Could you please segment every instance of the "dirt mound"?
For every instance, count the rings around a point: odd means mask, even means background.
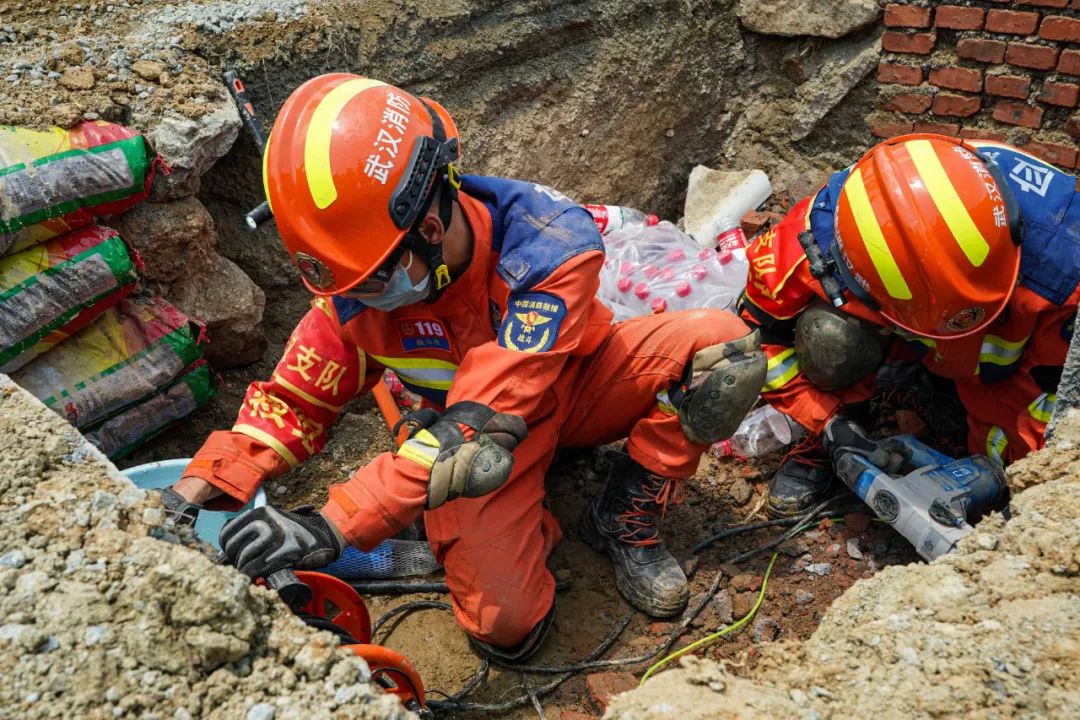
[[[372,688],[364,661],[337,649],[337,639],[311,630],[289,614],[272,596],[232,570],[217,566],[200,550],[182,544],[162,528],[162,512],[157,500],[136,489],[62,420],[0,374],[0,431],[6,439],[0,474],[0,676],[0,718],[245,718],[255,720],[326,718],[404,718],[398,702]]]
[[[801,646],[781,645],[766,649],[756,668],[745,677],[736,677],[720,665],[694,659],[614,701],[607,719],[766,717],[840,718],[865,716],[871,707],[876,717],[1076,717],[1080,711],[1080,511],[1075,499],[1080,491],[1080,460],[1075,449],[1080,437],[1080,413],[1073,411],[1057,429],[1052,445],[1009,468],[1013,488],[1027,488],[1013,497],[1008,522],[1000,514],[988,518],[952,553],[931,564],[890,568],[851,587],[830,609],[811,638]]]

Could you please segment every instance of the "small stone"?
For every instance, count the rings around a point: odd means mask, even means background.
[[[854,538],[849,538],[846,542],[846,552],[849,557],[853,559],[860,560],[864,559],[864,555],[859,547],[858,539]]]
[[[827,548],[825,552],[826,557],[833,558],[839,557],[840,551],[840,546],[838,543],[834,543]]]
[[[731,578],[729,586],[732,590],[739,591],[756,591],[760,589],[761,585],[761,578],[755,575],[748,573],[741,573]]]
[[[275,486],[273,491],[276,496],[280,496],[286,494],[288,491],[288,487],[280,484]]]
[[[734,617],[739,618],[744,617],[750,613],[756,601],[756,594],[752,592],[743,592],[735,595],[732,601]]]
[[[166,69],[162,63],[154,61],[139,60],[133,63],[131,67],[132,71],[140,77],[146,80],[152,81],[156,81]]]
[[[85,645],[95,645],[99,643],[106,634],[107,630],[104,626],[94,625],[86,628],[84,639]]]
[[[758,643],[765,642],[773,642],[779,637],[781,630],[779,623],[773,618],[767,616],[763,616],[756,619],[754,626],[754,641]]]
[[[851,513],[843,516],[846,525],[852,530],[856,532],[861,532],[865,530],[870,526],[871,517],[863,513]]]
[[[20,568],[24,566],[26,562],[26,555],[20,550],[12,550],[0,556],[0,566],[5,566],[9,567]]]
[[[665,133],[665,137],[669,138],[673,138],[675,135],[675,133],[673,129],[667,129]]]
[[[272,705],[268,703],[257,703],[250,708],[246,715],[246,720],[274,720],[276,713],[276,708]]]
[[[814,697],[828,699],[832,698],[833,694],[829,691],[824,688],[815,685],[810,687],[810,692]]]
[[[909,646],[904,646],[898,649],[898,653],[900,660],[906,664],[914,666],[918,666],[921,664],[918,652],[913,648]]]
[[[815,601],[815,596],[813,593],[806,591],[799,591],[794,598],[797,605],[805,605]]]
[[[681,562],[682,569],[685,575],[689,577],[693,575],[696,571],[701,560],[696,555],[692,555]]]
[[[52,652],[60,647],[59,640],[54,636],[51,635],[46,637],[44,641],[36,648],[36,652],[40,654]]]
[[[726,625],[732,622],[734,618],[734,607],[732,599],[729,593],[726,589],[722,589],[717,592],[713,599],[713,604],[717,614],[719,623]]]
[[[602,672],[589,674],[586,679],[586,686],[589,698],[599,713],[605,712],[610,701],[614,696],[638,687],[638,679],[629,672]]]
[[[789,557],[797,558],[807,553],[809,547],[806,542],[799,538],[792,538],[782,543],[778,546],[778,550],[783,554]]]
[[[66,572],[71,573],[78,571],[84,565],[84,551],[81,549],[75,549],[66,558],[65,568]]]
[[[153,508],[144,508],[142,515],[142,520],[145,525],[152,526],[159,526],[163,524],[164,520],[164,513],[162,508],[151,507]]]
[[[68,67],[64,72],[58,82],[64,87],[71,90],[88,90],[94,87],[95,81],[92,69],[81,67]]]
[[[796,706],[802,707],[806,705],[808,701],[808,697],[806,693],[798,689],[794,688],[789,691],[789,695]]]
[[[804,569],[808,572],[821,576],[830,575],[833,566],[829,563],[813,563],[806,566]]]
[[[998,539],[987,534],[978,534],[975,539],[976,545],[983,550],[993,550],[997,548],[998,544]]]
[[[24,697],[24,702],[31,704],[38,702],[41,696],[39,692],[33,692]]]

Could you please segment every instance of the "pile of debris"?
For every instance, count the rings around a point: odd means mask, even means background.
[[[307,720],[311,718],[405,718],[399,702],[372,687],[365,662],[338,648],[337,638],[309,629],[270,594],[230,568],[215,565],[207,555],[163,529],[163,513],[156,497],[138,490],[64,422],[0,374],[0,431],[6,439],[4,463],[0,464],[0,672],[6,680],[0,687],[2,714],[13,717],[148,718],[187,720],[194,718],[246,718],[250,720]]]

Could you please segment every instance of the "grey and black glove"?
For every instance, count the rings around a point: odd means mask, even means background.
[[[266,577],[281,569],[311,569],[325,566],[338,558],[347,544],[337,529],[309,504],[287,512],[267,505],[240,514],[224,526],[219,537],[219,543],[227,561],[252,578]]]
[[[203,506],[189,501],[170,487],[158,489],[163,506],[166,519],[173,521],[176,525],[193,526],[197,520],[199,513]]]
[[[863,470],[859,463],[853,463],[849,456],[853,454],[861,456],[874,465],[889,473],[897,474],[909,457],[901,444],[886,440],[878,441],[871,439],[860,425],[843,416],[838,415],[829,421],[821,437],[823,446],[829,456],[835,472],[849,486]],[[853,472],[856,477],[849,477]]]

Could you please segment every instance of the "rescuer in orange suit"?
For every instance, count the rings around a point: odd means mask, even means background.
[[[798,203],[777,226],[758,236],[748,249],[749,283],[740,306],[743,318],[761,329],[769,366],[763,397],[808,430],[808,439],[789,455],[770,482],[769,511],[774,515],[791,515],[810,508],[827,492],[832,474],[831,459],[841,447],[853,447],[884,467],[899,460],[844,415],[845,406],[868,399],[874,390],[874,374],[884,361],[893,369],[922,363],[931,374],[954,381],[957,398],[966,412],[968,449],[1007,464],[1042,446],[1076,317],[1080,279],[1080,205],[1075,177],[1013,147],[988,141],[963,141],[935,135],[907,135],[877,145],[851,167],[834,174],[816,194]]]
[[[613,557],[618,587],[633,605],[657,617],[678,614],[688,601],[686,577],[659,537],[657,516],[710,444],[732,433],[757,396],[766,373],[758,337],[734,314],[709,309],[644,317],[612,325],[612,314],[595,298],[603,256],[602,241],[589,212],[554,190],[533,183],[457,174],[458,130],[441,105],[375,80],[333,73],[305,82],[283,105],[264,156],[264,187],[284,243],[315,301],[294,332],[271,379],[250,385],[234,428],[212,434],[175,487],[162,495],[171,516],[191,518],[200,507],[237,509],[249,501],[260,484],[319,452],[337,415],[351,398],[372,388],[387,368],[442,412],[420,413],[411,421],[411,437],[395,452],[385,452],[342,484],[332,486],[322,511],[261,508],[239,515],[220,536],[226,557],[254,578],[280,569],[321,567],[336,558],[349,542],[366,551],[406,528],[423,512],[430,545],[444,567],[457,620],[475,641],[508,660],[522,659],[538,646],[554,610],[554,581],[545,561],[562,533],[545,503],[544,476],[557,446],[595,446],[628,437],[627,448],[579,522],[584,540]]]

